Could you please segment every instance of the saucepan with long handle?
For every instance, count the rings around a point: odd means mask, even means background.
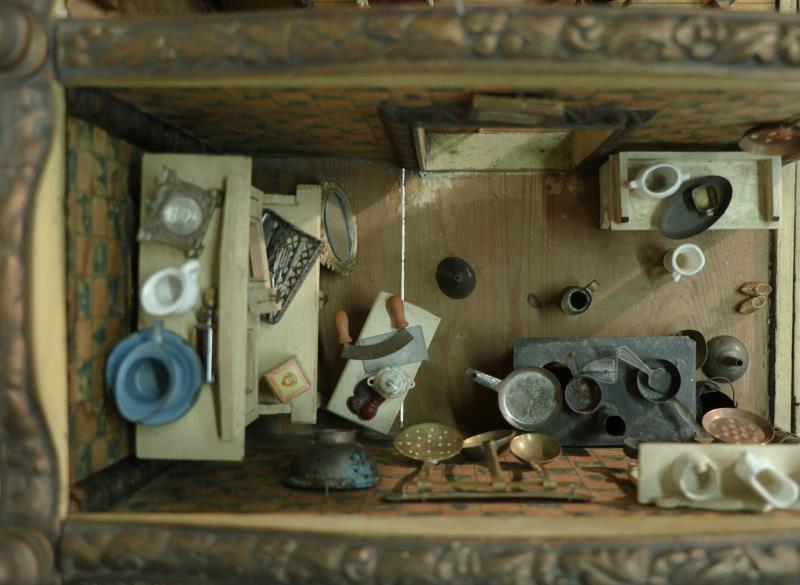
[[[502,380],[474,369],[468,369],[464,372],[466,378],[498,393],[498,406],[505,420],[515,428],[526,431],[533,431],[539,429],[554,417],[562,408],[562,388],[557,378],[546,369],[537,367],[527,367],[515,370]]]

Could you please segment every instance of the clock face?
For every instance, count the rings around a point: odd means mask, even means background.
[[[170,199],[164,206],[161,212],[161,219],[166,229],[175,234],[183,236],[191,234],[198,230],[201,226],[203,220],[203,216],[201,207],[193,198],[179,195]]]

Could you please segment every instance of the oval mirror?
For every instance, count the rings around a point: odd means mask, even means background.
[[[322,264],[331,270],[344,276],[348,275],[354,268],[357,245],[357,238],[356,221],[351,211],[348,199],[341,189],[329,181],[322,181],[322,238],[325,244],[325,248],[321,257]]]

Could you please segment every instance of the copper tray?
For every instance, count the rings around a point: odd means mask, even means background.
[[[740,444],[767,444],[774,438],[774,428],[768,421],[756,414],[739,408],[720,408],[707,412],[702,419],[702,425],[705,430],[716,439],[725,443]]]

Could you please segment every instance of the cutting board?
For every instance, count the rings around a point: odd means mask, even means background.
[[[346,403],[358,382],[368,376],[360,360],[348,360],[327,406],[328,410],[352,422],[385,434],[391,430],[405,396],[387,400],[381,404],[375,417],[370,420],[363,420],[349,410]],[[388,298],[394,293],[380,292],[377,297],[369,313],[358,339],[371,337],[393,331],[393,325],[386,305]],[[410,326],[420,325],[422,328],[426,344],[429,347],[441,320],[439,317],[413,304],[405,302],[405,316]],[[423,361],[396,367],[413,380]],[[415,387],[409,392],[425,392],[425,387]]]

